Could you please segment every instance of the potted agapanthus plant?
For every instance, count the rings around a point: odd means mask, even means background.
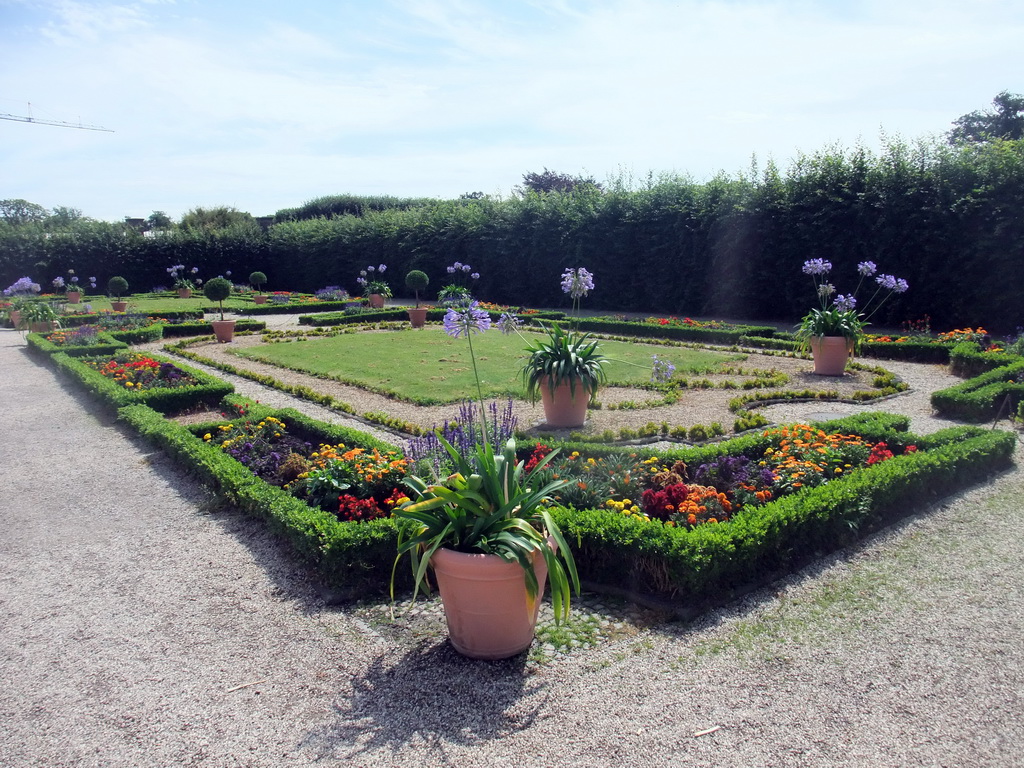
[[[360,272],[357,282],[363,289],[363,294],[367,299],[368,305],[373,308],[384,308],[386,299],[393,295],[387,282],[374,275],[383,275],[387,268],[385,264],[381,264],[377,267],[369,266]]]
[[[236,320],[225,320],[224,316],[223,301],[231,295],[232,285],[230,281],[223,277],[217,277],[209,280],[203,288],[203,292],[207,299],[218,302],[220,309],[220,319],[211,322],[217,340],[224,343],[232,341]]]
[[[420,306],[419,298],[420,292],[428,286],[429,282],[429,278],[427,274],[420,270],[411,270],[406,276],[405,282],[407,287],[414,291],[416,303],[415,307],[407,309],[410,321],[413,328],[421,328],[424,326],[428,308]]]
[[[474,271],[470,265],[457,261],[446,267],[446,271],[452,282],[441,289],[438,294],[438,303],[443,307],[466,307],[472,300],[472,294],[466,282],[468,280],[479,280],[480,274]]]
[[[184,265],[179,264],[171,267],[166,270],[174,282],[174,287],[177,291],[180,298],[190,298],[194,289],[203,283],[201,279],[195,278],[195,281],[185,276],[186,274]],[[192,267],[187,273],[195,276],[198,272],[198,267]]]
[[[40,294],[41,286],[33,281],[28,277],[21,277],[7,288],[3,290],[3,294],[10,302],[10,306],[7,310],[8,318],[14,328],[18,329],[21,325],[23,312],[30,302],[30,297]]]
[[[543,403],[546,421],[549,426],[559,428],[584,426],[588,403],[605,380],[604,364],[606,359],[599,349],[599,343],[587,334],[552,323],[547,329],[549,337],[532,342],[526,349],[528,356],[521,371],[530,401],[535,403],[539,396]],[[583,267],[566,269],[562,277],[562,289],[573,299],[573,317],[577,314],[580,301],[594,287],[593,275]]]
[[[579,592],[579,581],[572,553],[547,508],[552,493],[567,484],[567,479],[542,482],[540,473],[556,452],[551,453],[528,473],[517,458],[514,438],[497,448],[493,445],[485,415],[481,441],[464,454],[438,435],[456,471],[448,477],[427,479],[414,475],[405,481],[415,497],[394,512],[399,528],[398,563],[404,554],[410,554],[415,586],[413,598],[428,585],[428,568],[433,570],[442,599],[451,642],[461,654],[480,659],[505,659],[525,650],[532,643],[545,579],[550,581],[556,622],[568,617],[571,588]],[[472,336],[490,328],[490,316],[475,303],[460,309],[450,308],[443,324],[451,337],[466,336],[475,373]],[[477,374],[477,388],[482,407],[482,388]]]
[[[21,318],[27,325],[30,332],[39,333],[45,333],[55,330],[59,325],[59,316],[56,310],[50,302],[45,300],[39,300],[28,303],[22,311]]]
[[[836,295],[835,286],[827,281],[826,277],[833,267],[830,261],[819,258],[805,261],[802,271],[813,278],[820,306],[811,310],[803,319],[796,333],[804,350],[810,350],[814,361],[814,373],[819,375],[838,376],[844,373],[849,359],[858,350],[869,320],[892,294],[905,292],[909,286],[906,280],[885,274],[876,276],[877,266],[871,260],[858,263],[859,281],[854,293]],[[856,295],[865,278],[875,277],[876,289],[866,303],[864,312],[858,312]]]

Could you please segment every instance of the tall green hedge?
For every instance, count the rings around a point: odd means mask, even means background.
[[[0,225],[0,284],[28,275],[44,285],[69,268],[104,280],[117,273],[139,288],[167,282],[168,265],[196,266],[204,279],[232,270],[238,276],[258,267],[274,285],[307,292],[333,283],[355,292],[358,272],[369,264],[387,264],[386,278],[399,297],[405,292],[403,277],[410,269],[423,269],[439,289],[446,283],[446,266],[457,260],[469,264],[482,275],[473,288],[481,298],[505,304],[564,308],[569,300],[559,289],[559,275],[565,267],[584,266],[596,275],[596,287],[586,304],[596,308],[758,320],[796,321],[815,301],[811,282],[799,269],[811,257],[828,258],[834,265],[832,280],[842,293],[854,288],[857,262],[868,260],[909,281],[911,288],[872,319],[875,325],[894,325],[929,314],[936,329],[980,325],[1002,334],[1020,325],[1019,298],[1024,292],[1024,141],[1005,141],[973,146],[889,140],[878,155],[863,148],[831,148],[796,158],[784,172],[773,165],[735,177],[721,175],[704,183],[666,176],[638,188],[612,181],[604,192],[597,189],[496,199],[441,201],[398,207],[361,206],[353,213],[279,222],[264,232],[245,227],[214,232],[178,232],[148,239],[113,224],[84,223],[71,232],[45,233],[36,228]]]

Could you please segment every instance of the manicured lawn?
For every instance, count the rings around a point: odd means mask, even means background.
[[[237,351],[239,355],[388,393],[406,400],[423,403],[447,403],[477,396],[468,345],[465,339],[451,339],[437,326],[414,331],[372,332],[340,335],[334,337],[273,344]],[[650,381],[652,355],[669,360],[677,366],[677,375],[705,371],[721,363],[739,359],[744,356],[695,349],[638,343],[602,341],[602,353],[615,360],[606,366],[609,383],[627,385]],[[525,341],[517,335],[504,336],[495,331],[472,337],[484,398],[508,396],[523,397],[525,392],[518,374],[524,358]]]
[[[154,296],[147,294],[139,294],[125,297],[128,302],[128,311],[151,315],[157,315],[167,312],[194,310],[204,310],[217,304],[210,301],[200,292],[196,290],[190,298],[184,299],[177,297]],[[78,305],[67,305],[70,312],[84,312],[86,303],[90,305],[93,311],[111,310],[111,299],[106,295],[86,296]],[[232,296],[224,301],[225,310],[249,308],[255,306],[248,297]],[[305,310],[298,303],[294,302],[297,312]]]

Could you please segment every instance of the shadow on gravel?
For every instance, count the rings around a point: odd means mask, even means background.
[[[424,641],[396,658],[386,655],[377,658],[366,671],[351,680],[351,691],[342,690],[335,705],[336,720],[310,732],[300,745],[323,759],[350,761],[362,754],[385,752],[399,753],[411,745],[426,752],[421,762],[433,765],[454,765],[446,752],[449,745],[469,746],[480,745],[533,726],[547,703],[546,684],[525,673],[526,654],[498,662],[473,661],[458,654],[447,641]]]

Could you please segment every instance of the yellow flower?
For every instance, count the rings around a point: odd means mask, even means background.
[[[204,441],[208,441],[212,439],[212,435],[210,433],[206,433],[204,436]]]

